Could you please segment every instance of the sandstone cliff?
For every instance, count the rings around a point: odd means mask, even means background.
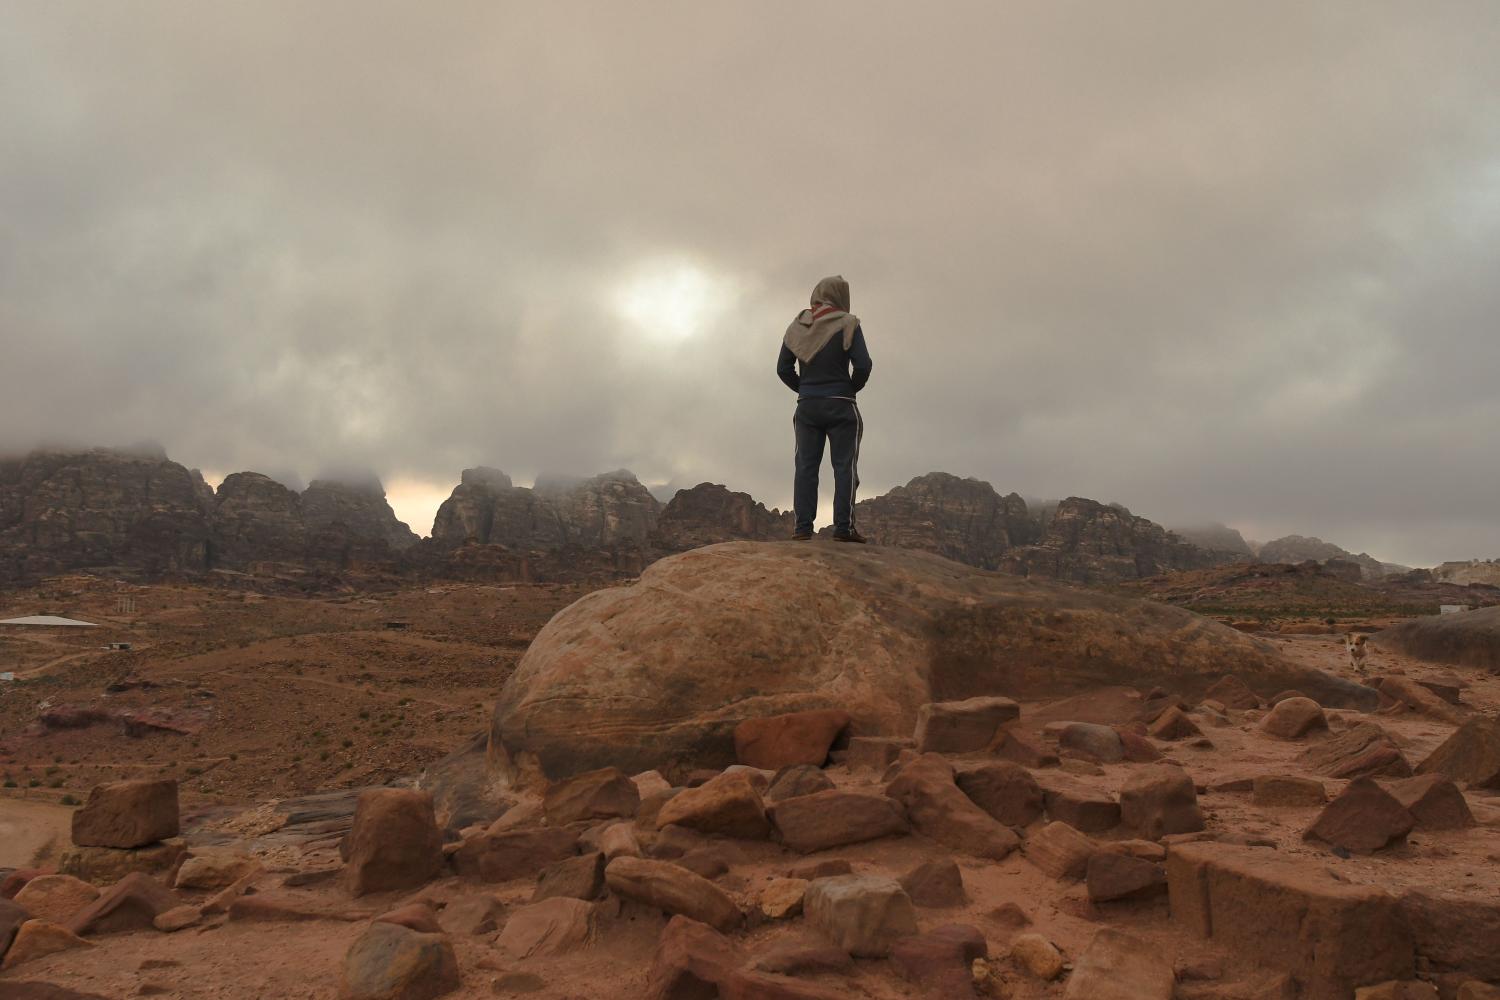
[[[94,449],[85,452],[37,451],[25,457],[0,461],[0,580],[6,582],[82,567],[113,567],[150,573],[202,571],[207,565],[211,516],[192,472],[159,452]]]
[[[1261,562],[1294,564],[1310,560],[1322,563],[1332,560],[1341,560],[1356,563],[1361,567],[1363,578],[1367,580],[1378,580],[1386,574],[1385,566],[1367,553],[1353,554],[1338,546],[1315,537],[1290,535],[1266,543],[1259,549],[1258,558]]]
[[[1164,528],[1117,505],[1109,505],[1074,496],[1059,503],[1052,512],[1037,543],[1007,551],[1001,567],[1004,571],[1026,576],[1036,576],[1083,584],[1100,584],[1148,577],[1171,571],[1203,568],[1234,560],[1231,553],[1214,553],[1193,545]]]
[[[732,540],[779,540],[790,536],[794,529],[793,513],[768,509],[748,494],[731,491],[720,484],[702,483],[689,489],[677,491],[658,517],[653,543],[657,549],[667,552],[679,552],[709,544]]]
[[[1029,515],[1025,501],[1015,492],[1002,497],[988,482],[936,472],[917,477],[884,495],[859,502],[856,506],[856,525],[860,531],[884,544],[922,550],[985,569],[1000,569],[1008,550],[1033,543],[1041,531]]]

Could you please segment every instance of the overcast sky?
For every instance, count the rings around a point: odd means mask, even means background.
[[[864,496],[936,469],[988,479],[1003,491],[1116,500],[1167,525],[1221,519],[1259,540],[1297,531],[1408,564],[1500,554],[1500,279],[1500,6],[1493,2],[855,3],[201,3],[0,1],[0,449],[157,440],[178,460],[218,475],[248,467],[293,480],[337,468],[373,468],[419,533],[466,465],[495,464],[523,483],[540,473],[632,468],[645,482],[717,480],[781,507],[790,500],[792,395],[773,376],[780,334],[821,275],[845,274],[876,365],[865,394]]]

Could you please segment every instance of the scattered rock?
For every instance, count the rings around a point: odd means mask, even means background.
[[[809,884],[803,901],[807,922],[818,929],[837,945],[856,957],[875,958],[887,956],[896,940],[918,933],[915,912],[910,899],[897,881],[885,876],[847,875],[815,880]]]
[[[795,976],[809,974],[846,972],[854,966],[850,955],[842,949],[829,945],[819,945],[789,942],[776,945],[753,960],[749,966],[757,971],[786,976]]]
[[[1149,725],[1147,735],[1154,739],[1169,741],[1177,741],[1202,736],[1201,731],[1188,715],[1176,705],[1171,705]]]
[[[1062,821],[1054,821],[1039,829],[1030,833],[1023,845],[1023,852],[1028,861],[1053,878],[1081,878],[1085,875],[1089,859],[1097,849],[1095,841]]]
[[[1413,815],[1416,829],[1457,829],[1475,825],[1475,819],[1463,794],[1451,779],[1440,773],[1428,773],[1388,782],[1384,787]]]
[[[622,822],[609,825],[598,837],[597,847],[608,861],[621,856],[639,856],[643,854],[642,846],[632,823]]]
[[[554,863],[541,871],[531,902],[538,902],[549,898],[562,897],[589,900],[597,899],[603,893],[606,858],[601,851],[572,857]]]
[[[1366,776],[1406,777],[1411,775],[1411,769],[1403,754],[1386,732],[1373,723],[1362,723],[1306,750],[1298,758],[1299,763],[1317,773],[1336,778],[1351,778]]]
[[[831,790],[774,802],[768,812],[782,842],[794,850],[807,853],[907,832],[908,826],[901,805],[886,796],[846,791]]]
[[[1454,780],[1464,782],[1473,788],[1500,788],[1500,720],[1477,715],[1464,723],[1428,756],[1416,769],[1417,774],[1441,773]]]
[[[928,995],[954,999],[974,995],[971,969],[975,960],[987,957],[988,949],[984,935],[977,928],[966,925],[945,925],[928,932],[896,941],[891,947],[890,964],[902,978],[922,986]]]
[[[847,764],[850,770],[867,769],[882,772],[896,761],[902,750],[912,748],[913,740],[878,737],[863,737],[857,736],[851,738],[849,742]]]
[[[172,933],[198,924],[202,916],[200,907],[189,905],[181,905],[165,911],[157,915],[153,921],[154,929],[167,933]]]
[[[903,805],[913,826],[926,836],[953,849],[977,856],[999,860],[1008,855],[1019,843],[1015,834],[977,806],[955,785],[953,768],[943,757],[929,752],[908,764],[886,788],[886,794]]]
[[[578,949],[592,942],[595,935],[595,904],[583,900],[566,897],[553,897],[517,908],[510,916],[495,941],[496,949],[507,958],[517,960],[538,956],[564,954]]]
[[[462,897],[450,902],[442,910],[440,922],[444,931],[454,935],[472,936],[493,933],[502,925],[501,917],[504,911],[504,903],[497,897],[488,893]],[[538,901],[534,895],[533,902]]]
[[[51,874],[36,877],[27,882],[15,896],[15,902],[25,909],[31,918],[64,924],[75,914],[98,899],[100,892],[95,886],[69,875]]]
[[[152,929],[156,916],[178,906],[179,902],[170,890],[154,879],[141,873],[132,873],[114,885],[103,891],[95,901],[73,915],[66,923],[67,928],[76,934],[93,936],[142,929]]]
[[[1259,723],[1261,730],[1272,736],[1284,739],[1294,739],[1299,738],[1314,730],[1328,729],[1328,723],[1321,706],[1311,699],[1303,697],[1291,697],[1277,703]]]
[[[1125,760],[1137,763],[1149,763],[1161,760],[1163,755],[1148,738],[1132,731],[1117,729]]]
[[[922,862],[900,878],[900,883],[915,906],[942,908],[962,905],[968,900],[959,866],[950,857]]]
[[[1141,898],[1160,894],[1166,891],[1167,882],[1165,869],[1160,864],[1127,854],[1111,851],[1097,851],[1088,859],[1086,871],[1086,886],[1090,901],[1103,902]]]
[[[560,827],[578,821],[633,817],[640,806],[640,793],[635,783],[616,767],[605,767],[549,784],[544,797],[543,806],[548,824]]]
[[[743,918],[740,910],[733,900],[714,884],[686,869],[668,862],[623,857],[610,862],[605,871],[606,882],[610,890],[623,897],[645,903],[671,914],[682,914],[724,932],[739,926]]]
[[[805,880],[788,878],[771,879],[762,890],[759,897],[759,910],[768,918],[774,920],[785,919],[802,913],[805,892],[809,882]]]
[[[1324,866],[1310,859],[1288,857],[1267,849],[1202,843],[1173,846],[1167,857],[1171,920],[1195,937],[1210,939],[1227,951],[1294,974],[1309,997],[1348,997],[1356,985],[1411,976],[1415,965],[1411,932],[1394,898],[1380,888],[1338,880]]]
[[[1205,700],[1211,699],[1219,702],[1228,708],[1243,710],[1261,707],[1261,700],[1238,676],[1226,675],[1207,690],[1204,696]]]
[[[832,709],[819,709],[746,720],[734,729],[735,757],[742,763],[759,768],[774,770],[797,764],[817,766],[824,764],[835,740],[850,724],[848,712]]]
[[[1314,779],[1291,775],[1265,775],[1254,778],[1252,800],[1257,806],[1272,807],[1307,807],[1324,805],[1328,799],[1324,784]]]
[[[83,939],[62,925],[49,921],[37,919],[28,919],[20,925],[0,965],[0,969],[10,969],[27,961],[75,948],[92,947],[91,943]]]
[[[79,846],[119,848],[136,848],[177,836],[180,830],[177,783],[175,779],[131,780],[99,785],[92,789],[85,804],[72,814],[72,842]]]
[[[1066,824],[1086,833],[1102,833],[1119,825],[1121,821],[1120,805],[1106,793],[1086,786],[1058,774],[1045,774],[1037,779],[1043,790],[1045,807],[1049,818]]]
[[[1440,697],[1423,685],[1408,677],[1391,674],[1380,679],[1377,689],[1384,695],[1402,704],[1411,710],[1441,721],[1458,724],[1464,720],[1465,713]]]
[[[742,958],[733,942],[713,928],[678,914],[670,919],[659,938],[647,982],[645,996],[651,1000],[710,1000],[720,995],[720,986],[741,963]]]
[[[445,932],[438,921],[436,912],[430,904],[424,901],[417,901],[387,912],[374,918],[376,922],[392,923],[423,933],[440,934]]]
[[[749,776],[742,772],[721,774],[699,787],[687,789],[663,805],[657,816],[657,826],[677,825],[707,833],[745,839],[764,839],[769,836],[770,830],[762,797]]]
[[[1369,853],[1403,841],[1415,824],[1414,816],[1394,797],[1371,778],[1359,778],[1351,782],[1340,795],[1327,805],[1304,835],[1307,839],[1318,839],[1334,847],[1360,853]]]
[[[1037,933],[1023,933],[1015,937],[1010,946],[1010,957],[1013,963],[1033,976],[1044,981],[1055,980],[1064,970],[1064,961],[1060,952],[1048,939]]]
[[[1121,822],[1152,841],[1164,835],[1195,832],[1204,829],[1204,820],[1197,804],[1195,785],[1189,775],[1179,767],[1159,763],[1133,772],[1122,787],[1120,794]]]
[[[417,932],[395,924],[377,922],[370,925],[353,943],[345,954],[342,970],[341,992],[345,1000],[427,1000],[456,991],[461,984],[457,960],[452,946],[443,935]]]
[[[1044,748],[1027,737],[1005,730],[1001,735],[1001,739],[991,751],[996,757],[1011,761],[1029,768],[1057,767],[1059,763],[1058,755]]]
[[[9,899],[13,898],[27,882],[34,878],[48,874],[56,874],[56,868],[21,868],[6,872],[0,880],[0,898]]]
[[[1489,985],[1478,981],[1469,981],[1460,986],[1455,1000],[1500,1000],[1500,986]]]
[[[1065,726],[1058,735],[1059,750],[1074,752],[1096,762],[1113,763],[1124,759],[1124,749],[1119,734],[1110,726],[1079,722]]]
[[[723,1000],[847,1000],[847,993],[789,977],[779,976],[746,969],[742,969],[732,973],[722,984],[720,994]]]
[[[680,856],[675,862],[682,867],[706,879],[715,879],[729,871],[732,865],[724,844],[720,846],[695,848]]]
[[[174,885],[176,889],[201,890],[217,890],[226,887],[252,871],[259,869],[259,862],[245,855],[219,851],[190,855],[184,860],[177,873]]]
[[[32,917],[25,908],[9,899],[0,898],[0,959],[4,956],[21,924]]]
[[[991,817],[1008,826],[1026,827],[1041,817],[1044,809],[1044,798],[1042,788],[1026,768],[1009,761],[985,763],[956,770],[955,780],[960,790]]]
[[[98,886],[112,884],[132,873],[140,873],[160,877],[169,881],[186,856],[187,848],[181,839],[173,839],[137,848],[124,849],[92,846],[76,847],[63,851],[58,867],[61,872]]]
[[[1000,697],[975,697],[960,701],[936,702],[923,705],[918,713],[914,741],[917,752],[964,753],[984,750],[992,743],[1001,726],[1019,717],[1019,706],[1011,699]]]
[[[417,887],[436,877],[443,868],[442,834],[436,823],[432,793],[411,789],[382,788],[366,790],[359,795],[350,831],[345,842],[347,849],[344,883],[348,891],[356,897],[368,893]]]
[[[1496,949],[1495,942],[1500,939],[1500,904],[1488,890],[1483,895],[1442,892],[1424,888],[1406,890],[1400,901],[1400,909],[1415,939],[1416,951],[1426,966],[1434,970],[1458,973],[1491,981],[1500,981],[1500,950]]]
[[[1161,955],[1160,951],[1139,938],[1119,930],[1104,929],[1099,931],[1076,961],[1064,994],[1064,1000],[1172,1000],[1175,977],[1171,964]]]
[[[847,860],[839,858],[831,858],[807,862],[792,866],[787,873],[788,877],[799,878],[811,881],[816,879],[854,873],[852,867]]]
[[[810,765],[794,765],[782,769],[773,779],[765,796],[768,801],[775,802],[834,789],[835,785],[820,768]]]
[[[464,840],[451,855],[454,870],[460,875],[479,878],[486,882],[497,883],[534,875],[549,864],[575,856],[577,849],[578,837],[568,830],[551,828],[494,832],[492,826],[491,831]]]

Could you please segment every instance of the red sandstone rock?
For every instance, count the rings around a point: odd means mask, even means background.
[[[596,904],[582,900],[558,896],[522,906],[511,913],[495,942],[496,950],[508,959],[517,961],[533,957],[563,954],[579,949],[592,941],[595,935]]]
[[[1146,942],[1125,932],[1113,929],[1099,930],[1076,962],[1063,996],[1065,1000],[1172,1000],[1175,975],[1170,962]]]
[[[1176,706],[1169,707],[1151,723],[1148,729],[1148,735],[1155,739],[1171,741],[1183,740],[1201,735],[1201,731],[1188,715]]]
[[[1259,724],[1263,732],[1284,739],[1294,739],[1299,738],[1314,730],[1326,730],[1328,726],[1323,710],[1314,700],[1301,697],[1292,697],[1278,702]]]
[[[577,853],[578,836],[565,829],[545,828],[484,833],[465,839],[451,855],[454,870],[460,875],[479,878],[486,882],[498,883],[525,877],[533,877],[550,864],[572,857]]]
[[[1441,773],[1456,781],[1462,781],[1475,788],[1500,788],[1500,720],[1479,716],[1464,723],[1426,758],[1416,769],[1417,774]]]
[[[86,803],[72,814],[72,838],[75,845],[117,848],[135,848],[176,836],[180,830],[177,783],[174,779],[123,781],[96,786],[90,793]]]
[[[1144,837],[1154,840],[1164,835],[1195,832],[1204,829],[1204,821],[1197,803],[1194,783],[1184,770],[1171,765],[1159,764],[1134,771],[1122,787],[1120,794],[1121,822]]]
[[[915,934],[917,927],[912,902],[898,882],[886,876],[847,875],[815,880],[809,885],[804,900],[804,911],[808,923],[822,932],[837,945],[856,957],[885,957],[897,940]]]
[[[955,785],[952,766],[938,754],[925,754],[906,766],[886,788],[886,794],[903,805],[913,826],[926,836],[956,850],[977,856],[998,859],[1004,858],[1019,844],[1018,838],[1007,828],[977,806]]]
[[[951,857],[923,862],[900,878],[900,883],[915,906],[940,908],[958,906],[968,901],[960,869]]]
[[[98,899],[101,890],[88,883],[68,875],[51,874],[39,876],[27,882],[15,896],[15,900],[31,917],[65,925],[72,916]]]
[[[1056,767],[1060,761],[1057,755],[1039,745],[1029,738],[1010,732],[1005,732],[1002,739],[992,750],[995,756],[1031,768]]]
[[[681,914],[726,932],[740,925],[743,919],[741,911],[731,898],[711,882],[677,865],[661,861],[623,857],[610,862],[605,871],[606,882],[610,889],[618,895],[654,906],[669,914]]]
[[[549,784],[544,799],[544,806],[547,822],[555,827],[579,821],[635,816],[640,804],[640,793],[634,782],[616,767],[606,767]]]
[[[374,918],[376,922],[396,924],[421,933],[440,934],[445,932],[437,920],[437,915],[432,906],[424,902],[413,902]]]
[[[1074,722],[1063,728],[1058,737],[1058,745],[1061,751],[1082,755],[1085,759],[1108,763],[1117,762],[1124,759],[1124,749],[1119,734],[1110,726],[1079,722]]]
[[[851,771],[864,768],[882,772],[896,761],[901,751],[912,747],[914,742],[909,739],[899,739],[879,737],[866,737],[854,736],[849,742],[847,765]]]
[[[1475,825],[1475,819],[1464,796],[1451,779],[1441,773],[1430,773],[1387,782],[1385,788],[1413,815],[1416,829],[1457,829]]]
[[[588,854],[563,859],[542,870],[532,897],[532,903],[554,897],[568,897],[592,901],[600,896],[604,887],[604,871],[606,860],[602,852],[592,852]]]
[[[428,1000],[457,990],[461,984],[457,961],[452,946],[443,935],[418,932],[395,924],[378,922],[371,924],[349,948],[342,963],[341,994],[346,1000]]]
[[[1049,819],[1063,822],[1085,833],[1099,833],[1112,829],[1121,822],[1120,805],[1108,794],[1088,787],[1062,775],[1044,774],[1036,778],[1043,789],[1046,811]]]
[[[1253,782],[1253,801],[1256,805],[1272,807],[1296,807],[1321,806],[1327,802],[1326,789],[1322,782],[1312,779],[1290,775],[1267,775],[1256,777]]]
[[[910,982],[917,984],[929,995],[955,999],[974,996],[971,968],[973,960],[987,956],[987,944],[983,933],[969,925],[947,925],[928,932],[896,941],[891,950],[890,961],[897,974]]]
[[[345,886],[352,895],[417,887],[436,877],[443,868],[442,835],[436,823],[431,792],[388,788],[368,790],[360,794],[347,841],[347,856],[344,879]]]
[[[1041,817],[1044,807],[1044,799],[1042,789],[1030,772],[1020,765],[1005,760],[961,767],[956,770],[955,781],[961,791],[992,817],[1008,826],[1026,826]]]
[[[964,753],[983,750],[991,744],[1003,725],[1019,718],[1019,706],[1011,699],[999,697],[975,697],[961,701],[937,702],[923,705],[918,713],[914,741],[917,752]]]
[[[676,915],[669,920],[659,939],[646,985],[646,1000],[712,1000],[720,995],[720,986],[743,961],[735,943],[712,927],[681,915]]]
[[[1336,778],[1353,778],[1363,776],[1410,777],[1411,769],[1403,754],[1385,731],[1372,723],[1362,723],[1347,731],[1311,747],[1299,756],[1298,762],[1317,773]]]
[[[782,842],[794,850],[807,853],[907,832],[908,826],[901,806],[889,797],[849,791],[830,790],[773,803],[768,812]]]
[[[749,775],[740,772],[722,774],[696,788],[687,789],[663,805],[657,816],[657,826],[677,825],[707,833],[745,839],[765,839],[770,833],[770,824],[766,817],[763,799]]]
[[[1261,699],[1241,680],[1236,675],[1226,675],[1207,690],[1204,696],[1205,700],[1213,699],[1231,709],[1252,709],[1261,707]]]
[[[735,757],[742,763],[755,767],[773,770],[797,764],[820,766],[825,763],[830,749],[838,735],[849,726],[850,717],[847,712],[834,709],[820,709],[746,720],[734,729]]]
[[[783,769],[774,776],[765,794],[766,800],[774,802],[833,789],[835,785],[820,768],[809,765],[795,765]]]
[[[1359,778],[1350,783],[1341,794],[1326,806],[1305,834],[1307,838],[1321,840],[1333,846],[1361,853],[1369,853],[1403,841],[1415,824],[1415,818],[1396,798],[1370,778]]]
[[[132,873],[102,893],[95,901],[73,915],[66,924],[69,930],[78,935],[97,935],[141,929],[151,929],[156,916],[178,906],[178,900],[163,884],[141,873]]]
[[[1414,958],[1411,931],[1400,913],[1396,899],[1377,887],[1334,880],[1325,867],[1311,860],[1286,858],[1271,850],[1215,844],[1186,844],[1173,847],[1167,859],[1172,921],[1196,937],[1211,939],[1222,948],[1292,972],[1302,983],[1306,997],[1349,997],[1354,987],[1412,975]]]
[[[1023,845],[1023,852],[1026,858],[1044,872],[1054,878],[1080,878],[1084,876],[1089,859],[1097,849],[1095,842],[1079,831],[1060,821],[1054,821],[1028,835]]]
[[[1165,869],[1160,864],[1126,854],[1109,851],[1097,851],[1089,857],[1086,872],[1086,885],[1090,900],[1097,902],[1113,901],[1131,898],[1140,898],[1165,892],[1167,883]]]

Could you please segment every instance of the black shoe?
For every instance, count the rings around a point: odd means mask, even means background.
[[[798,531],[793,534],[792,539],[794,541],[806,541],[811,540],[813,536],[811,531]]]
[[[837,542],[842,542],[862,544],[866,544],[869,540],[856,530],[850,529],[849,531],[842,533],[835,532],[832,539]]]

